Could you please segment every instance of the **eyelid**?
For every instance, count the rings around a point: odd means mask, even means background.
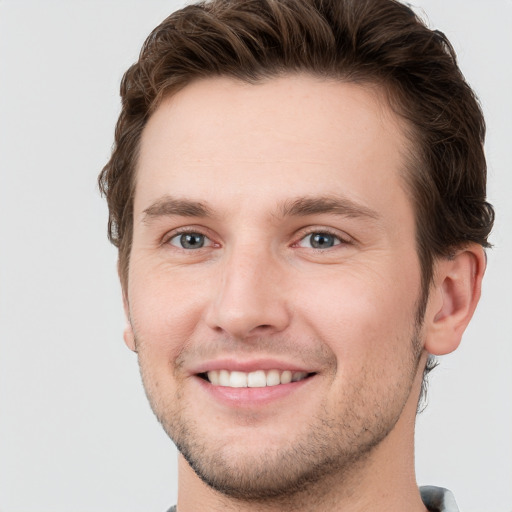
[[[201,248],[218,247],[221,245],[213,239],[215,238],[210,234],[210,230],[200,226],[193,226],[185,226],[173,229],[165,233],[161,240],[160,245],[171,245],[170,241],[174,238],[181,235],[190,233],[202,235],[212,243],[208,245]],[[173,245],[173,247],[179,249],[179,247]]]
[[[327,234],[336,238],[340,243],[334,245],[331,249],[340,245],[345,245],[352,244],[356,241],[344,232],[331,228],[323,226],[309,226],[309,227],[301,229],[295,238],[295,240],[292,244],[292,246],[299,246],[299,243],[307,237],[313,234],[318,233],[322,233]],[[329,249],[320,249],[324,251]],[[317,251],[318,249],[312,249]]]
[[[200,233],[191,233],[191,234],[202,238],[202,244],[197,247],[192,247],[188,248],[180,246],[180,243],[183,236],[188,233],[179,233],[169,238],[167,243],[172,246],[178,249],[188,250],[192,250],[196,251],[213,246],[213,243],[209,237]],[[176,238],[176,243],[173,242]]]
[[[353,238],[346,233],[335,229],[323,226],[309,226],[304,228],[303,228],[294,236],[294,240],[291,246],[297,246],[305,238],[315,233],[323,233],[331,235],[340,241],[340,243],[333,246],[352,244],[356,242]],[[215,241],[215,237],[210,232],[210,230],[202,226],[193,225],[178,227],[167,232],[162,236],[160,244],[163,245],[167,245],[174,238],[183,234],[190,233],[196,233],[202,235],[210,241],[212,244],[205,247],[221,247],[220,243]]]

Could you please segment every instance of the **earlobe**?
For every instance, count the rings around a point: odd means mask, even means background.
[[[484,249],[479,244],[471,244],[460,250],[451,258],[439,259],[436,264],[434,282],[431,291],[425,319],[425,350],[434,355],[442,355],[450,353],[457,348],[460,343],[463,333],[472,317],[478,303],[481,292],[481,285],[486,263]]]
[[[129,349],[136,353],[137,351],[136,347],[135,338],[131,324],[130,316],[129,305],[127,297],[127,291],[124,284],[122,279],[120,265],[118,260],[118,275],[120,279],[121,283],[122,291],[123,307],[125,315],[126,321],[126,325],[123,331],[123,338],[126,345]]]
[[[126,321],[126,325],[123,332],[123,338],[128,348],[134,352],[137,352],[135,341],[135,338],[132,326],[131,324],[129,307],[127,298],[124,289],[123,292],[123,304],[125,315]]]
[[[133,330],[129,321],[130,320],[127,320],[127,324],[123,332],[123,338],[128,348],[134,352],[137,352]]]
[[[123,332],[123,338],[128,348],[134,352],[137,352],[135,341],[135,337],[131,323],[130,316],[128,301],[125,294],[123,289],[123,304],[125,315],[126,321],[126,325]]]

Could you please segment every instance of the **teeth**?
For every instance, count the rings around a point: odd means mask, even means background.
[[[292,372],[290,371],[283,371],[283,373],[281,375],[281,383],[284,384],[290,383],[292,380]]]
[[[208,377],[210,381],[213,385],[220,385],[219,371],[212,371],[208,373]]]
[[[296,382],[304,379],[307,375],[307,373],[305,372],[293,372],[292,377],[292,382]]]
[[[247,387],[258,387],[275,386],[281,384],[287,384],[291,382],[296,382],[304,379],[308,376],[308,372],[292,372],[288,370],[282,371],[273,369],[268,371],[259,370],[247,373],[238,371],[218,370],[211,371],[207,373],[208,379],[212,385],[236,388]]]
[[[266,382],[266,376],[264,371],[256,371],[248,374],[247,375],[247,386],[250,387],[266,387],[267,383]]]
[[[281,378],[280,372],[277,370],[271,370],[267,372],[266,379],[266,385],[269,386],[273,386],[277,385],[281,383],[280,376]]]
[[[230,386],[230,373],[226,370],[220,370],[219,373],[219,385],[222,386]]]
[[[229,386],[239,388],[243,387],[247,387],[247,374],[243,372],[233,371],[230,374],[229,382]]]

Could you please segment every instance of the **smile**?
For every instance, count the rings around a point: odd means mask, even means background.
[[[219,386],[235,388],[256,388],[269,387],[301,381],[312,375],[311,373],[286,370],[283,371],[275,369],[269,370],[260,370],[249,372],[222,370],[209,371],[199,375],[204,379],[208,381],[214,386]]]

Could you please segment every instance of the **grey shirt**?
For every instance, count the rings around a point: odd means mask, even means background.
[[[432,486],[421,486],[420,491],[421,497],[425,505],[429,511],[438,512],[459,512],[459,510],[454,497],[452,493],[448,489]]]
[[[453,495],[449,490],[443,488],[432,486],[422,486],[420,490],[421,497],[425,505],[430,512],[459,512],[458,508]],[[176,506],[172,506],[167,512],[177,512]]]

